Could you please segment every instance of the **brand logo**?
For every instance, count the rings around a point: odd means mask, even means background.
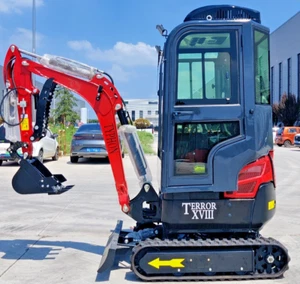
[[[182,207],[184,208],[184,215],[192,215],[192,220],[201,219],[205,220],[214,219],[214,211],[217,210],[216,203],[214,202],[192,202],[188,203],[182,203]]]

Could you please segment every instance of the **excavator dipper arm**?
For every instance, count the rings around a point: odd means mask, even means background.
[[[31,158],[32,152],[32,142],[41,139],[45,130],[40,128],[46,128],[49,112],[49,106],[44,102],[52,98],[56,83],[78,94],[88,102],[94,110],[98,118],[101,125],[106,146],[116,185],[117,192],[122,211],[126,213],[130,210],[130,201],[122,161],[121,150],[115,116],[117,113],[122,124],[128,124],[128,120],[124,108],[123,101],[120,95],[110,79],[101,71],[83,64],[76,66],[76,62],[59,57],[45,58],[23,51],[12,45],[9,49],[6,56],[4,64],[4,77],[7,88],[11,91],[15,91],[17,95],[20,132],[23,156]],[[48,78],[41,93],[33,84],[32,79],[33,74]],[[38,97],[37,119],[37,123],[33,126],[33,113],[32,100]],[[23,53],[36,57],[40,63],[24,57]],[[42,109],[42,113],[38,111]]]

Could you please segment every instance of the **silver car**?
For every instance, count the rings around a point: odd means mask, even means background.
[[[57,139],[57,134],[53,134],[50,129],[46,129],[46,136],[40,140],[35,142],[33,142],[33,149],[32,156],[38,159],[43,163],[44,159],[47,159],[52,158],[53,161],[58,160],[59,156],[59,147]],[[4,125],[0,126],[0,166],[2,165],[3,161],[11,161],[13,160],[7,150],[10,146],[10,142],[9,141],[5,139],[5,130]],[[20,157],[24,154],[22,154],[22,150],[20,147],[17,151]]]
[[[88,123],[80,126],[79,128],[73,136],[71,143],[71,150],[70,159],[71,163],[77,163],[79,158],[108,158],[108,154],[103,137],[102,131],[99,123]],[[124,157],[124,153],[122,147],[122,143],[121,145],[122,153],[122,157]]]

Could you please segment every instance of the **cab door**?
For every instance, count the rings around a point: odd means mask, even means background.
[[[198,25],[194,24],[193,28],[189,27],[181,28],[175,34],[170,34],[166,49],[166,56],[169,60],[165,72],[170,74],[166,80],[167,104],[165,98],[164,115],[168,122],[163,126],[167,128],[164,132],[166,144],[162,148],[167,149],[165,157],[165,165],[169,160],[165,173],[167,177],[163,185],[165,191],[191,191],[208,190],[219,191],[231,190],[237,179],[239,164],[229,166],[230,159],[237,160],[235,156],[241,153],[242,149],[233,154],[234,150],[244,138],[243,120],[244,114],[241,73],[242,73],[241,62],[242,55],[241,32],[242,27],[233,25],[226,27],[222,26]],[[227,183],[230,174],[234,175],[234,182]]]

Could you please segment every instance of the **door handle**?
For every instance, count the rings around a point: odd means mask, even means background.
[[[189,115],[189,116],[194,114],[194,111],[176,111],[178,112],[173,112],[172,115],[174,118],[180,116],[185,116]]]

